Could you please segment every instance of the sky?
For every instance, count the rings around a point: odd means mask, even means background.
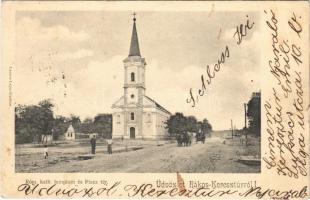
[[[247,13],[237,12],[139,12],[136,17],[137,29],[141,54],[146,60],[146,95],[154,99],[172,113],[182,112],[186,115],[193,115],[199,120],[207,118],[215,130],[229,129],[231,118],[237,128],[242,128],[244,124],[244,112],[243,103],[248,101],[252,93],[260,90],[259,74],[260,70],[260,50],[255,41],[260,37],[259,14],[254,12]],[[121,97],[123,93],[124,70],[123,61],[128,55],[132,28],[132,12],[118,11],[111,12],[93,11],[18,11],[16,17],[16,45],[15,104],[32,105],[44,99],[51,99],[55,105],[54,110],[55,114],[64,116],[77,115],[83,119],[94,116],[99,113],[112,113],[111,105]],[[189,96],[189,88],[200,88],[200,78],[202,74],[206,76],[206,65],[213,66],[219,58],[226,45],[230,48],[230,56],[212,81],[212,85],[207,85],[207,95],[200,97],[197,104],[194,108],[185,101]],[[237,24],[244,23],[248,19],[256,23],[240,45],[236,44],[237,39],[233,37]]]

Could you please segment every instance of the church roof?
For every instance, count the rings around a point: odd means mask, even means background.
[[[145,95],[143,97],[145,98],[144,103],[144,105],[148,103],[145,100],[149,101],[153,105],[159,110],[160,110],[170,115],[172,114],[166,109],[158,103],[153,99]],[[120,99],[115,102],[112,106],[112,108],[123,108],[124,104],[124,97],[123,95]]]
[[[139,46],[138,37],[136,27],[136,19],[134,16],[133,21],[133,26],[131,40],[129,54],[129,56],[141,56]]]
[[[156,106],[156,109],[157,107],[160,111],[161,110],[166,113],[170,115],[172,114],[169,112],[169,111],[159,104],[154,100],[149,97],[145,95],[144,95],[147,99],[153,102]]]

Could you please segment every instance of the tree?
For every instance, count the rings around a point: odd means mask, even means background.
[[[206,134],[210,134],[212,130],[212,126],[207,119],[203,119],[203,121],[201,123],[201,127],[202,131]]]
[[[24,143],[31,142],[35,140],[40,143],[42,134],[46,135],[52,133],[53,121],[54,120],[53,115],[53,110],[52,112],[53,104],[48,100],[44,100],[39,103],[39,105],[24,106],[20,105],[15,108],[15,143]]]
[[[60,135],[64,134],[67,130],[69,126],[70,122],[69,122],[70,120],[62,116],[56,116],[54,120],[53,129],[53,139],[57,140],[58,139]]]
[[[170,135],[173,136],[177,134],[183,134],[185,131],[186,133],[187,119],[183,114],[184,113],[178,113],[178,112],[173,115],[172,114],[168,120],[167,120],[166,124],[167,124],[166,128],[167,128]]]
[[[190,132],[197,132],[197,120],[194,116],[190,116],[186,118],[186,130]]]
[[[111,138],[112,136],[112,115],[110,114],[98,114],[94,119],[94,131],[99,134],[104,138]]]
[[[204,134],[208,134],[212,131],[212,127],[208,120],[207,119],[203,119],[203,121],[199,121],[198,123],[197,119],[193,116],[189,116],[187,117],[182,114],[184,113],[174,113],[176,114],[170,116],[166,123],[167,124],[166,128],[167,128],[170,135],[173,136],[177,135],[178,134],[183,134],[187,132],[196,132],[197,134],[199,127],[203,132]]]
[[[248,129],[250,133],[252,133],[256,135],[260,135],[261,131],[261,93],[259,92],[255,93],[253,93],[251,98],[247,104],[248,109],[247,110],[247,114],[249,125]]]
[[[42,130],[44,135],[50,135],[52,134],[52,130],[54,121],[54,118],[52,109],[54,106],[51,102],[50,98],[39,102],[40,109],[40,113],[38,113],[42,124],[43,124]]]
[[[76,132],[81,132],[81,121],[79,116],[74,116],[76,115],[71,114],[69,120],[69,121],[72,125]]]
[[[93,122],[92,118],[85,118],[83,122],[82,122],[80,127],[80,131],[83,133],[89,134],[94,132],[94,129]]]
[[[51,110],[54,106],[53,104],[52,104],[50,99],[45,99],[47,100],[43,100],[38,103],[40,107],[44,108],[45,109]]]

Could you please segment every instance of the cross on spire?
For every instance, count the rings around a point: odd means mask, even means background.
[[[136,21],[136,14],[137,16],[136,12],[133,12],[132,16],[133,14],[133,20]]]
[[[134,21],[133,26],[131,40],[129,54],[129,56],[141,56],[139,46],[138,37],[136,27],[136,15],[135,11],[132,15],[134,16],[133,21]]]

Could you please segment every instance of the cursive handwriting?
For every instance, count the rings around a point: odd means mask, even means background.
[[[109,196],[113,195],[116,191],[121,182],[120,183],[119,181],[114,183],[111,187],[103,187],[95,189],[94,187],[89,187],[80,189],[75,185],[74,187],[66,188],[62,188],[57,185],[58,184],[48,185],[34,184],[24,183],[18,186],[17,190],[20,192],[23,192],[26,196],[31,195],[48,196],[52,196],[71,197],[79,195],[81,197],[103,196],[109,197]]]
[[[201,96],[205,95],[206,93],[206,88],[207,90],[206,84],[211,84],[212,79],[215,78],[215,73],[220,71],[221,67],[221,64],[224,64],[226,60],[227,57],[228,59],[230,55],[228,46],[227,45],[225,49],[221,54],[221,55],[216,64],[215,63],[211,69],[209,65],[207,65],[206,69],[207,75],[206,79],[204,75],[201,75],[201,87],[202,88],[198,89],[198,93],[195,98],[191,87],[190,90],[190,98],[187,98],[186,102],[188,103],[192,103],[192,107],[195,107],[196,103],[198,100],[198,95]]]
[[[277,84],[272,87],[272,96],[265,101],[264,106],[266,121],[266,131],[268,134],[268,150],[262,158],[266,165],[267,169],[276,168],[278,176],[279,175],[297,178],[301,176],[307,176],[307,157],[309,156],[305,149],[305,138],[304,96],[302,74],[299,67],[303,65],[302,58],[302,51],[298,41],[302,28],[296,18],[295,14],[291,17],[289,25],[293,31],[297,33],[298,37],[297,42],[293,39],[291,40],[296,42],[292,44],[289,40],[279,36],[279,20],[274,10],[264,11],[268,16],[266,23],[268,29],[271,33],[271,41],[272,57],[268,62],[271,75],[275,78]]]
[[[241,24],[236,27],[236,31],[233,36],[233,37],[237,36],[237,44],[240,45],[242,41],[243,38],[248,34],[248,30],[252,29],[255,23],[253,21],[251,24],[249,18],[248,20],[248,15],[246,15],[247,19],[246,24]]]
[[[121,187],[121,182],[117,181],[110,187],[102,187],[96,188],[92,186],[79,189],[77,186],[62,188],[62,186],[55,184],[51,185],[31,184],[25,183],[18,186],[18,192],[22,192],[27,196],[37,196],[37,195],[42,197],[47,196],[70,197],[70,198],[77,197],[89,198],[92,197],[101,197],[122,196],[124,193],[128,197],[138,197],[155,198],[162,197],[160,198],[169,197],[188,197],[186,198],[195,197],[200,198],[204,197],[206,198],[211,197],[215,198],[220,197],[227,197],[233,195],[237,195],[241,197],[250,197],[255,196],[259,199],[266,198],[278,198],[282,199],[299,198],[303,198],[307,196],[307,186],[305,186],[299,190],[292,190],[282,191],[269,188],[264,189],[258,186],[253,186],[246,191],[242,190],[235,189],[219,190],[202,187],[194,189],[184,189],[180,190],[179,188],[175,187],[164,189],[166,188],[159,188],[154,185],[150,183],[144,183],[140,185],[130,184]]]
[[[196,89],[190,88],[189,91],[189,97],[186,98],[186,102],[190,104],[191,104],[192,107],[195,107],[199,99],[199,97],[203,96],[207,94],[207,85],[210,85],[215,77],[216,73],[220,71],[221,67],[231,55],[230,54],[230,50],[229,46],[226,45],[225,49],[221,52],[220,56],[216,63],[210,67],[210,65],[206,65],[206,75],[202,74],[199,79],[200,79],[200,86]],[[233,37],[237,36],[237,44],[240,45],[243,39],[249,32],[253,27],[255,22],[251,22],[246,15],[247,19],[246,23],[242,23],[236,26],[236,31],[233,36]]]
[[[285,97],[288,97],[288,93],[292,91],[289,71],[290,69],[288,53],[290,52],[290,48],[286,41],[283,40],[283,44],[279,44],[278,35],[278,27],[277,25],[278,21],[276,17],[274,11],[270,10],[271,17],[270,21],[266,21],[267,26],[268,26],[272,33],[271,32],[272,39],[272,43],[273,59],[269,60],[269,63],[270,71],[272,74],[277,80],[283,91]],[[281,60],[285,63],[281,69]],[[279,58],[282,57],[282,60]],[[267,14],[266,10],[265,13]]]
[[[297,20],[295,13],[293,11],[293,16],[291,18],[288,22],[289,25],[293,31],[297,33],[297,34],[300,39],[300,34],[302,31],[302,27],[300,22],[298,22],[298,18]],[[301,16],[298,17],[301,19]]]
[[[262,189],[262,187],[251,187],[250,189],[243,193],[239,193],[239,196],[245,197],[249,197],[253,196],[253,195],[259,199],[265,198],[272,199],[302,199],[308,196],[307,191],[307,186],[304,186],[302,189],[298,190],[289,190],[283,191],[267,188],[269,189]]]
[[[184,197],[220,197],[234,194],[238,192],[237,190],[215,190],[206,188],[188,189],[179,190],[179,188],[161,189],[157,188],[152,184],[148,183],[148,184],[143,183],[145,184],[137,185],[125,185],[124,189],[127,193],[128,198],[129,197],[163,197],[169,195],[167,196],[174,197],[179,196],[179,197],[183,196]]]

